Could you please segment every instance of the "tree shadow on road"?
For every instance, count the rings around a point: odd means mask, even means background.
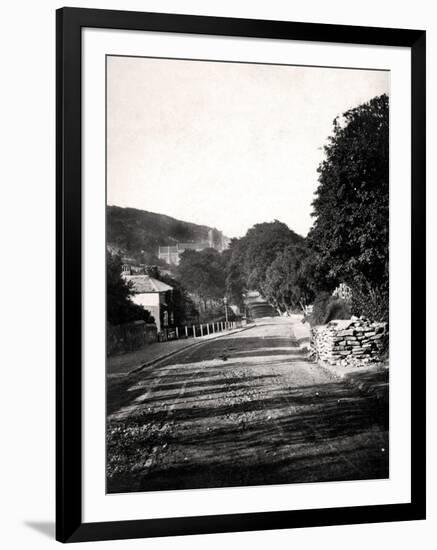
[[[153,469],[131,473],[126,471],[112,478],[108,485],[109,492],[161,490],[305,482],[315,481],[387,478],[388,472],[388,399],[379,399],[350,388],[342,382],[308,385],[295,389],[279,385],[273,376],[233,378],[228,386],[226,377],[213,376],[210,371],[207,378],[192,380],[189,392],[174,401],[171,416],[162,408],[169,397],[153,392],[129,419],[130,425],[162,422],[164,417],[173,424],[171,431],[147,435],[147,445],[177,450],[155,463]],[[141,437],[130,442],[137,449],[146,443]],[[223,400],[218,399],[219,394],[223,394]]]

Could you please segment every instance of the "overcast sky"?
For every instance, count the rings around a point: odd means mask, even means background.
[[[389,73],[380,71],[259,65],[212,62],[108,57],[108,92],[107,113],[108,143],[107,202],[112,205],[127,206],[169,215],[183,220],[216,227],[230,237],[240,237],[255,223],[279,219],[301,235],[306,235],[311,225],[311,204],[317,184],[317,168],[323,156],[322,148],[332,131],[333,118],[347,110],[389,90]]]

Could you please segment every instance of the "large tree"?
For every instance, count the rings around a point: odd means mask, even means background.
[[[313,204],[315,221],[308,235],[308,241],[313,256],[308,262],[308,274],[312,276],[316,287],[330,290],[341,280],[361,288],[370,287],[386,288],[388,283],[389,191],[389,98],[384,94],[345,113],[334,121],[333,134],[324,148],[325,158],[319,168],[319,184]]]
[[[225,267],[224,260],[219,252],[212,248],[208,248],[199,252],[191,250],[186,250],[181,254],[180,261],[178,268],[178,275],[183,286],[193,295],[197,297],[199,305],[205,309],[212,302],[222,300],[225,295]]]
[[[278,253],[273,261],[266,271],[266,275],[262,287],[262,295],[280,312],[289,312],[301,309],[306,305],[311,297],[311,293],[307,286],[304,274],[302,270],[302,265],[306,257],[307,251],[301,246],[286,247],[283,251]]]
[[[274,222],[263,223],[257,224],[248,230],[245,236],[231,243],[232,252],[227,265],[227,275],[228,291],[236,293],[245,289],[263,291],[266,278],[267,271],[278,255],[288,248],[297,247],[304,244],[304,239],[289,229],[287,225],[275,219]]]

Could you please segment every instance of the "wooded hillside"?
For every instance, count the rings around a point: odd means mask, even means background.
[[[107,205],[107,243],[109,248],[130,256],[142,262],[149,263],[156,263],[158,247],[172,245],[178,242],[185,242],[207,240],[210,227],[183,221],[161,214],[130,208],[125,208]]]

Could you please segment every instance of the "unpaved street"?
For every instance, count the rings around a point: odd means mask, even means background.
[[[377,478],[388,477],[388,430],[386,405],[336,380],[322,368],[306,360],[295,340],[292,321],[276,318],[261,321],[253,328],[193,347],[156,366],[147,368],[133,376],[124,376],[108,381],[108,492],[117,492],[286,483]]]

